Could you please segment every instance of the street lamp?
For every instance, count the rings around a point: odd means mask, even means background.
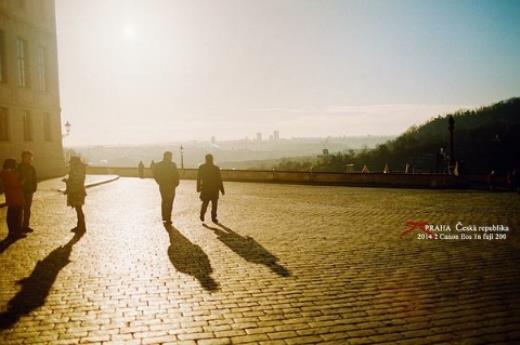
[[[71,127],[71,123],[70,125],[69,121],[66,121],[65,126],[64,124],[65,130],[65,134],[62,134],[62,137],[65,137],[69,135],[70,133]]]
[[[183,155],[184,149],[182,145],[180,146],[181,160],[181,169],[184,169]]]
[[[65,129],[65,133],[62,133],[62,138],[63,138],[67,137],[70,133],[71,127],[71,123],[70,125],[69,121],[65,121],[67,122],[64,125]],[[68,161],[70,158],[71,153],[70,149],[66,149],[65,152],[65,161]]]

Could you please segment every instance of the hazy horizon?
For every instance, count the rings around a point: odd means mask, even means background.
[[[148,144],[194,140],[208,140],[213,135],[219,140],[241,139],[262,131],[264,138],[277,129],[282,137],[310,137],[380,135],[398,135],[412,125],[422,123],[434,116],[465,108],[477,107],[520,95],[520,26],[516,23],[520,14],[520,3],[512,1],[420,1],[238,1],[202,1],[56,0],[56,5],[62,120],[72,123],[71,135],[64,140],[66,146],[85,145]]]

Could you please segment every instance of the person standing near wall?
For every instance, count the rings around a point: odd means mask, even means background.
[[[18,170],[22,184],[22,188],[24,196],[23,218],[22,225],[22,230],[25,232],[33,232],[33,230],[30,226],[31,208],[32,206],[33,196],[37,189],[37,183],[38,183],[36,170],[32,164],[33,160],[33,152],[26,150],[21,153],[21,162],[18,166]]]
[[[6,159],[3,164],[3,169],[0,174],[3,185],[7,207],[8,207],[7,213],[8,237],[11,238],[20,238],[25,236],[22,231],[22,215],[24,203],[24,196],[19,174],[17,170],[15,159]]]
[[[179,184],[179,175],[176,164],[173,161],[173,153],[167,150],[163,155],[163,160],[160,162],[153,165],[153,175],[155,180],[159,186],[161,197],[161,209],[163,224],[172,225],[172,211],[176,188]]]
[[[220,168],[213,163],[213,155],[207,154],[205,157],[205,163],[199,166],[197,177],[197,192],[200,192],[200,198],[202,202],[200,213],[200,220],[204,222],[207,209],[210,201],[212,205],[211,212],[212,221],[218,224],[217,211],[218,207],[219,191],[224,195],[225,193],[223,183],[222,181]]]

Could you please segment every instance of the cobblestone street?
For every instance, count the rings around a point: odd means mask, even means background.
[[[0,247],[0,344],[205,344],[397,344],[465,344],[520,343],[520,195],[510,193],[304,186],[228,182],[219,207],[221,226],[208,223],[204,227],[198,218],[199,202],[194,181],[181,181],[175,201],[173,226],[168,230],[161,225],[159,189],[151,179],[122,178],[114,182],[89,189],[85,210],[87,230],[82,237],[69,231],[75,226],[75,211],[65,206],[65,197],[55,190],[64,186],[58,179],[41,183],[33,204],[32,234],[13,243],[1,242]],[[440,224],[508,225],[510,230],[504,240],[419,240],[417,231],[400,240],[408,220]],[[1,211],[0,238],[7,236],[4,207]]]

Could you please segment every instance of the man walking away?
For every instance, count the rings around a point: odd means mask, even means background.
[[[22,152],[21,157],[22,161],[18,166],[19,173],[22,184],[22,188],[24,195],[24,200],[23,217],[22,228],[24,232],[31,232],[34,230],[30,228],[31,206],[32,206],[33,195],[37,189],[37,176],[35,168],[32,164],[33,160],[33,156],[32,152],[27,150]]]
[[[204,221],[206,212],[210,201],[212,205],[211,212],[212,221],[218,224],[217,214],[219,191],[224,195],[225,193],[221,175],[220,168],[213,163],[213,157],[210,153],[205,156],[205,163],[199,166],[197,177],[197,192],[200,192],[200,199],[202,200],[202,204],[200,212],[200,220]]]
[[[161,162],[154,164],[153,175],[156,182],[158,183],[162,201],[161,207],[162,211],[162,217],[163,223],[170,225],[172,224],[171,217],[176,188],[179,184],[179,174],[176,165],[172,160],[172,152],[166,151],[163,155],[163,159]]]

